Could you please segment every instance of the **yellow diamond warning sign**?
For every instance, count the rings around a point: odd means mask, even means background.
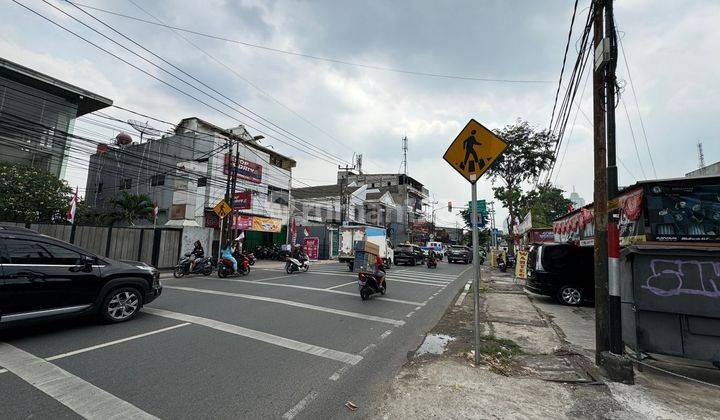
[[[213,209],[213,210],[218,216],[221,219],[225,218],[232,210],[225,200],[221,200]]]
[[[491,165],[504,150],[508,145],[493,133],[475,120],[471,119],[445,152],[443,158],[464,177],[472,183],[476,182],[479,177],[487,171]]]

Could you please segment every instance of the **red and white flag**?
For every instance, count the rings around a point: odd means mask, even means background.
[[[66,220],[71,223],[73,223],[75,218],[77,206],[78,198],[78,189],[76,186],[76,189],[71,199],[68,210],[66,214]]]
[[[152,212],[153,218],[157,218],[159,211],[159,207],[157,203],[153,203],[153,208]]]
[[[308,226],[305,226],[304,229],[304,233],[305,237],[307,237],[311,235],[310,230]]]

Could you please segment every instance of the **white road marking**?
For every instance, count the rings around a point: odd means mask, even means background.
[[[408,318],[409,318],[416,312],[412,311],[405,316]]]
[[[436,296],[431,296],[427,298],[429,299],[427,300],[431,300]]]
[[[372,343],[374,344],[370,344],[360,351],[359,354],[360,355],[364,357],[370,352],[373,350],[377,347],[376,344]]]
[[[398,326],[404,325],[404,321],[370,315],[368,314],[353,312],[307,304],[300,302],[260,296],[220,291],[208,289],[204,289],[176,286],[165,286],[167,289],[209,294],[240,298],[267,302],[296,307],[350,317],[366,320],[386,323]]]
[[[144,333],[129,337],[108,342],[89,347],[84,348],[46,358],[47,361],[51,361],[71,356],[106,347],[125,342],[171,330],[189,325],[192,325],[189,323],[183,323],[157,330]]]
[[[461,306],[464,301],[465,298],[468,293],[471,284],[473,280],[471,278],[466,284],[463,291],[456,301],[454,306]]]
[[[285,413],[281,418],[285,420],[290,420],[294,418],[298,414],[311,402],[316,399],[318,395],[315,391],[311,391],[291,409]]]
[[[357,281],[353,281],[353,282],[344,283],[342,284],[326,288],[324,289],[327,290],[332,290],[338,288],[344,287],[345,286],[357,284]]]
[[[268,278],[264,278],[255,280],[252,281],[254,282],[261,282],[280,279],[291,277],[293,275],[283,275],[285,276],[280,276]]]
[[[351,365],[355,365],[362,360],[361,356],[313,345],[263,332],[242,327],[207,318],[180,313],[154,308],[145,308],[144,311],[151,314],[204,326],[221,331],[253,339],[281,347],[337,361]]]
[[[338,294],[359,297],[358,293],[347,292],[343,291],[326,289],[307,286],[295,285],[279,283],[261,283],[252,281],[237,279],[212,279],[218,281],[234,282],[266,286],[270,286],[294,288],[321,292]],[[384,297],[373,297],[373,300],[379,300],[410,305],[424,305],[424,303],[395,299]]]
[[[348,370],[350,366],[349,365],[345,365],[332,374],[329,378],[330,380],[335,381],[336,381]]]
[[[90,419],[118,419],[122,418],[145,419],[157,419],[157,417],[150,415],[137,407],[107,392],[45,360],[6,343],[0,343],[0,365],[36,388],[83,417]]]
[[[421,309],[421,306],[417,306],[415,309],[416,312],[418,310]]]
[[[444,287],[444,283],[425,282],[408,280],[395,279],[395,278],[388,277],[387,280],[391,283],[396,282],[414,284],[429,286],[438,287]]]
[[[445,284],[451,282],[446,279],[440,279],[436,277],[423,275],[418,275],[407,273],[403,273],[399,275],[392,275],[395,273],[391,271],[387,273],[388,280],[393,280],[400,281],[399,279],[417,280],[421,280],[441,284]],[[326,276],[352,277],[356,277],[356,274],[350,273],[335,273],[315,271],[314,270],[313,274],[318,274]],[[259,281],[271,280],[272,279],[263,279]],[[284,271],[282,270],[269,270],[272,271]],[[453,279],[458,277],[454,276]],[[288,276],[282,276],[285,277],[290,277]]]
[[[392,330],[388,330],[381,334],[379,338],[381,340],[383,340],[384,339],[392,333]]]
[[[189,323],[182,323],[176,325],[140,334],[104,343],[68,352],[52,356],[45,358],[46,361],[52,361],[64,358],[102,348],[141,338],[152,335],[168,331],[189,325],[192,325]],[[0,369],[0,374],[8,372],[6,369]]]

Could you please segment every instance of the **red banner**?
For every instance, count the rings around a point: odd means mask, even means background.
[[[233,209],[238,210],[246,210],[251,209],[252,205],[252,191],[247,191],[235,193],[233,204]]]
[[[234,228],[236,229],[243,230],[251,230],[253,225],[253,220],[252,216],[238,215],[235,218]]]
[[[304,250],[307,254],[310,260],[317,261],[319,257],[319,237],[305,237],[303,240],[303,246]]]
[[[240,157],[236,163],[235,160],[231,153],[226,153],[224,161],[225,161],[223,172],[225,175],[229,174],[231,170],[235,172],[235,177],[243,179],[259,184],[262,180],[262,166],[256,163],[241,158]]]

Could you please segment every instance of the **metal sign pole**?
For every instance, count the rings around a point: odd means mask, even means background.
[[[480,342],[479,319],[479,298],[480,276],[480,265],[478,259],[478,241],[477,218],[477,208],[476,204],[477,198],[477,194],[476,175],[471,175],[471,195],[473,204],[472,209],[472,245],[473,259],[472,257],[474,275],[473,288],[474,314],[474,350],[475,348],[474,360],[475,364],[480,364]]]

